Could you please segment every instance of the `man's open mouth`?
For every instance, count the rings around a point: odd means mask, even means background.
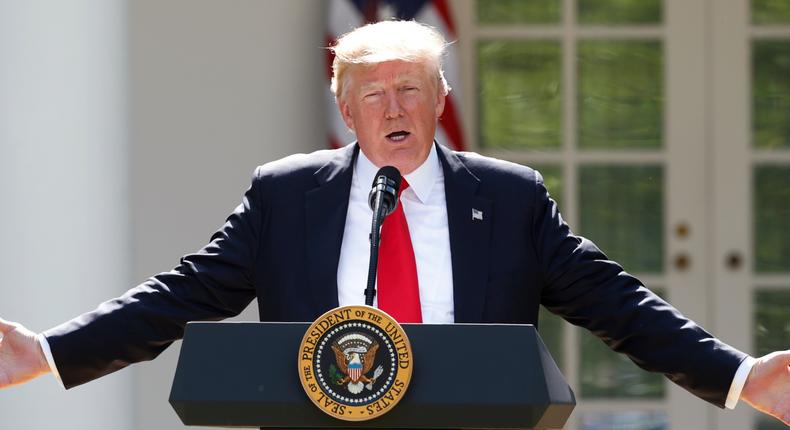
[[[395,131],[397,132],[393,132],[386,135],[386,138],[392,141],[398,142],[403,140],[410,135],[410,133],[406,131]]]

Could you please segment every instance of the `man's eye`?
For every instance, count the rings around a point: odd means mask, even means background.
[[[418,90],[418,88],[416,87],[411,86],[409,87],[405,87],[404,86],[403,91],[409,92]]]
[[[365,94],[364,97],[365,98],[372,98],[380,96],[382,93],[378,91],[377,92],[373,92]]]

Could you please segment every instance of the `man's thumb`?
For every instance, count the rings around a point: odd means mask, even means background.
[[[4,334],[11,331],[12,330],[16,327],[14,324],[9,321],[7,321],[2,318],[0,318],[0,334]]]

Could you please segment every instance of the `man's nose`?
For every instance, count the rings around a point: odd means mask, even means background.
[[[393,119],[401,117],[404,113],[397,94],[395,93],[389,93],[386,97],[386,104],[385,117],[388,119]]]

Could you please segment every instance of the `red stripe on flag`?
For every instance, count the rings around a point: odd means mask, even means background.
[[[448,95],[445,99],[445,106],[444,111],[440,119],[440,123],[446,134],[451,141],[452,145],[455,150],[461,151],[465,150],[465,144],[457,110],[455,107],[455,102],[454,98]]]
[[[454,22],[452,18],[449,6],[446,0],[434,0],[433,3],[439,15],[443,20],[448,32],[452,34],[449,35],[455,38],[457,34],[455,29]]]
[[[341,147],[340,143],[339,142],[336,137],[331,134],[328,136],[329,144],[331,149],[337,149]]]

